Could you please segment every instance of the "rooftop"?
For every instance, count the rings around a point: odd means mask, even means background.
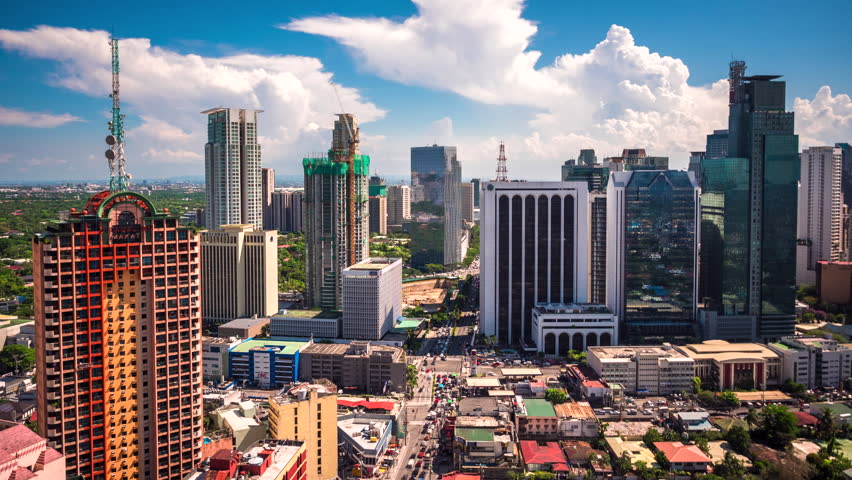
[[[378,446],[379,442],[370,440],[376,438],[392,427],[392,421],[389,419],[376,419],[351,416],[338,421],[338,431],[344,435],[362,451],[372,454],[377,454],[376,450]],[[378,435],[371,435],[374,433]]]
[[[498,400],[492,397],[469,397],[465,398],[461,398],[458,403],[459,415],[471,415],[476,414],[487,415],[491,415],[495,416],[499,413]]]
[[[592,408],[588,402],[567,402],[565,403],[553,405],[557,416],[566,418],[581,419],[595,419],[596,417]]]
[[[539,368],[517,368],[509,367],[507,368],[502,368],[500,373],[504,376],[520,376],[524,377],[529,376],[531,377],[536,376],[541,376],[542,374]]]
[[[362,407],[369,410],[375,410],[394,411],[397,406],[395,401],[388,399],[381,399],[367,400],[362,398],[352,397],[339,397],[337,402],[339,406],[342,406],[348,408]]]
[[[416,318],[400,317],[394,324],[390,331],[400,333],[405,333],[409,329],[416,329],[420,327],[425,320],[425,318]]]
[[[397,263],[401,263],[401,259],[397,258],[390,258],[372,257],[343,269],[343,272],[360,270],[375,271],[381,271]]]
[[[527,416],[534,417],[555,417],[556,413],[552,404],[548,400],[541,399],[523,398],[523,405]]]
[[[249,328],[260,324],[264,324],[269,322],[269,318],[263,317],[250,317],[248,318],[244,318],[236,319],[221,325],[217,328]]]
[[[492,429],[486,428],[479,428],[455,427],[455,436],[459,437],[468,442],[481,442],[494,441],[494,434]]]
[[[696,360],[711,360],[721,362],[741,360],[754,361],[774,359],[778,358],[778,355],[764,345],[755,343],[732,343],[722,340],[709,340],[699,344],[690,344],[678,348],[679,351]]]
[[[271,317],[310,319],[336,319],[340,317],[340,313],[336,312],[330,312],[319,310],[282,310]]]
[[[489,390],[488,393],[489,397],[511,397],[515,396],[515,395],[514,391],[510,390]]]
[[[467,387],[492,387],[496,388],[501,386],[500,380],[496,378],[488,377],[467,377],[465,380]]]
[[[607,437],[606,442],[613,454],[613,458],[619,458],[626,452],[632,464],[635,465],[640,461],[645,462],[649,467],[658,468],[653,452],[644,445],[643,441],[627,441],[623,440],[619,437]]]
[[[631,360],[638,355],[643,355],[670,358],[678,358],[687,359],[688,357],[682,353],[667,345],[661,346],[632,346],[628,347],[610,346],[593,346],[587,348],[587,352],[594,355],[601,360],[620,360],[627,361]]]
[[[18,457],[18,452],[31,447],[41,442],[47,442],[41,437],[24,425],[20,424],[4,430],[0,436],[0,456],[7,454],[14,458]]]
[[[665,454],[667,459],[672,463],[711,463],[712,459],[702,452],[699,447],[695,445],[685,445],[680,442],[654,442],[654,446]]]
[[[491,416],[470,416],[462,415],[456,417],[455,422],[456,428],[464,427],[479,428],[497,428],[501,425],[496,418]]]
[[[567,460],[562,450],[557,442],[544,442],[540,443],[532,440],[521,440],[520,444],[522,456],[525,464],[535,464],[564,465],[567,467]]]
[[[231,353],[245,353],[257,349],[264,349],[274,351],[278,354],[288,355],[292,355],[300,351],[309,342],[302,340],[287,340],[265,339],[248,339],[230,350]]]
[[[558,303],[539,303],[535,305],[534,310],[538,311],[541,314],[568,314],[593,313],[606,314],[611,313],[607,305],[587,303],[572,303],[568,304]]]

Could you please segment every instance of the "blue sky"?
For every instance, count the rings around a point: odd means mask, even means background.
[[[126,114],[128,169],[141,179],[203,174],[204,117],[197,112],[218,105],[262,108],[263,162],[281,174],[299,174],[301,156],[328,148],[333,114],[339,110],[330,82],[340,85],[344,106],[362,118],[363,151],[372,155],[374,170],[391,176],[408,173],[408,147],[436,142],[458,145],[464,176],[492,176],[499,141],[507,142],[510,178],[556,179],[560,164],[586,146],[597,148],[599,157],[616,154],[621,148],[644,147],[652,154],[669,155],[675,167],[685,167],[687,151],[703,149],[703,135],[725,124],[724,78],[731,55],[748,61],[749,72],[783,74],[788,84],[788,108],[795,110],[802,147],[852,139],[852,37],[847,30],[852,8],[848,2],[776,2],[770,7],[753,2],[716,2],[706,6],[688,2],[615,2],[420,0],[416,3],[376,1],[346,2],[234,2],[214,6],[198,2],[87,3],[84,8],[61,2],[24,2],[4,12],[0,28],[0,181],[87,179],[106,177],[103,137],[109,107],[106,32],[112,30],[122,39],[123,107]]]

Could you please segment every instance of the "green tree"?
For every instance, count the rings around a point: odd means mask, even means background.
[[[569,350],[566,355],[568,363],[585,363],[587,357],[586,352],[577,350]]]
[[[761,430],[765,437],[768,445],[774,448],[785,449],[797,435],[797,421],[796,417],[787,407],[780,405],[768,405],[761,410],[759,415]]]
[[[621,456],[617,457],[615,460],[615,465],[618,472],[624,475],[631,471],[632,471],[632,464],[630,456],[628,452],[624,451]]]
[[[695,441],[696,446],[698,446],[705,454],[709,455],[709,443],[706,437],[697,437]]]
[[[807,312],[802,315],[802,322],[805,323],[814,323],[816,319],[816,317],[814,313]]]
[[[416,387],[417,383],[417,366],[409,364],[406,370],[406,379],[408,386],[412,388]]]
[[[553,480],[556,478],[556,474],[552,472],[545,471],[536,471],[531,474],[528,478],[535,480]]]
[[[260,335],[258,335],[262,338],[269,338],[270,334],[270,324],[266,324],[261,327]]]
[[[663,441],[673,442],[674,441],[679,441],[681,438],[679,434],[675,431],[671,429],[667,428],[663,431],[662,435]]]
[[[32,369],[35,363],[35,350],[26,346],[13,344],[5,347],[0,353],[0,370],[4,373],[12,372],[18,374]]]
[[[745,478],[745,469],[741,461],[731,452],[726,452],[722,462],[714,467],[714,473],[722,477],[726,480],[739,480]]]
[[[735,392],[729,390],[725,390],[719,395],[719,399],[720,403],[729,408],[738,408],[741,404],[739,399]]]
[[[816,429],[818,437],[823,440],[832,440],[837,436],[837,431],[834,414],[830,408],[823,408],[819,417]]]
[[[701,393],[702,389],[702,382],[700,378],[698,377],[694,377],[693,380],[693,393],[697,394]]]
[[[726,439],[734,451],[743,455],[748,455],[751,447],[751,437],[746,429],[738,425],[735,425],[730,428],[726,434]]]
[[[568,396],[562,389],[550,388],[545,391],[545,399],[554,404],[559,404],[564,403],[568,400]]]
[[[663,441],[663,437],[657,429],[652,427],[653,428],[649,428],[643,436],[643,441],[645,445],[649,448],[654,448],[654,443]]]
[[[754,426],[759,425],[760,417],[758,411],[754,408],[750,407],[747,412],[744,419],[749,429],[752,430]]]
[[[807,389],[805,385],[794,382],[792,379],[788,379],[778,388],[784,392],[793,395],[805,393]]]
[[[660,466],[660,468],[667,471],[671,469],[671,464],[664,452],[658,450],[655,454],[655,459],[656,463]]]

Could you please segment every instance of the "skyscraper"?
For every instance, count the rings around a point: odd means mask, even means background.
[[[257,140],[257,115],[262,110],[252,110],[225,108],[214,108],[201,113],[208,115],[208,141],[205,146],[206,224],[209,229],[217,229],[220,225],[233,224],[250,224],[259,229],[263,227],[263,197],[261,173],[261,150]]]
[[[396,319],[402,315],[402,261],[398,258],[370,258],[342,270],[343,296],[342,335],[346,339],[379,340],[394,326]]]
[[[203,294],[202,315],[205,326],[217,326],[235,319],[255,316],[264,317],[276,314],[278,305],[278,279],[277,234],[275,230],[256,230],[250,225],[223,225],[221,230],[201,232],[202,290]]]
[[[694,335],[693,324],[697,283],[699,234],[697,226],[699,190],[690,171],[643,171],[613,172],[607,191],[607,304],[622,322],[622,339],[628,343],[639,342],[646,335]]]
[[[388,187],[382,183],[368,186],[369,192],[369,231],[371,234],[375,233],[381,235],[387,234],[388,214]]]
[[[729,134],[727,129],[723,130],[714,130],[713,134],[707,135],[706,140],[705,158],[711,159],[722,158],[728,158],[728,140]]]
[[[607,204],[606,193],[602,191],[589,192],[590,212],[590,261],[589,276],[590,282],[589,301],[594,304],[606,304],[606,280],[607,224]]]
[[[275,171],[271,168],[262,168],[261,172],[262,182],[262,206],[263,228],[268,230],[273,229],[271,217],[272,213],[271,209],[272,197],[275,187]]]
[[[299,232],[304,230],[303,220],[304,214],[304,195],[303,191],[281,191],[272,193],[271,216],[272,228],[281,232]]]
[[[339,114],[334,126],[332,145],[327,156],[304,159],[305,188],[306,274],[306,302],[309,306],[338,311],[341,307],[340,271],[350,265],[349,254],[354,254],[354,263],[367,258],[369,233],[368,190],[369,156],[358,154],[359,129],[353,114]],[[352,186],[352,197],[348,194],[349,159],[350,147],[353,155]]]
[[[797,236],[796,283],[816,285],[817,261],[840,261],[842,253],[845,249],[842,243],[842,195],[841,188],[842,166],[842,154],[840,148],[830,147],[812,147],[801,151],[801,180],[798,195]]]
[[[589,166],[597,164],[597,159],[594,149],[581,149],[577,161],[577,165],[585,165]]]
[[[511,344],[528,343],[533,340],[532,309],[542,303],[565,304],[587,301],[588,277],[588,189],[586,184],[578,182],[485,182],[483,186],[480,224],[481,228],[480,323],[483,334],[497,337],[498,342]]]
[[[460,191],[461,203],[462,221],[469,223],[474,223],[474,188],[472,183],[464,182],[460,184],[461,192]]]
[[[842,174],[841,187],[843,194],[843,203],[849,206],[852,206],[852,146],[848,143],[836,143],[835,147],[840,148],[842,157]]]
[[[749,206],[748,277],[747,314],[757,319],[759,336],[766,341],[794,334],[795,313],[796,231],[797,191],[800,172],[798,153],[798,137],[794,133],[794,113],[785,111],[785,82],[776,80],[776,75],[745,76],[745,62],[736,61],[731,63],[730,76],[730,104],[728,157],[748,159],[749,173]]]
[[[411,218],[411,188],[407,185],[390,185],[388,188],[388,202],[387,200],[388,216],[387,223],[390,225],[400,225]]]
[[[701,164],[706,156],[706,152],[699,151],[690,152],[690,155],[688,167],[688,171],[692,172],[695,176],[697,182],[700,187],[701,185]]]
[[[452,169],[454,165],[458,166],[456,147],[432,145],[423,147],[411,147],[411,185],[413,192],[412,202],[428,202],[440,206],[444,206],[445,179]]]
[[[93,196],[82,211],[71,211],[69,220],[50,225],[45,233],[33,237],[34,298],[38,395],[38,426],[40,434],[66,456],[68,478],[79,475],[86,479],[183,479],[201,459],[202,432],[201,329],[199,235],[178,224],[178,216],[156,210],[146,197],[130,191],[104,191]]]
[[[568,160],[561,166],[561,179],[563,182],[570,181],[581,181],[587,183],[589,191],[605,191],[610,171],[608,168],[598,164],[585,164],[579,165],[573,160]]]
[[[474,208],[479,208],[480,204],[480,200],[481,180],[478,178],[472,178],[471,183],[474,189]]]

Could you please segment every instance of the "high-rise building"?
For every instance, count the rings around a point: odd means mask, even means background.
[[[744,158],[748,160],[749,178],[748,254],[747,301],[749,315],[757,319],[759,336],[764,340],[770,340],[793,334],[795,321],[796,228],[797,192],[800,170],[798,154],[798,136],[794,134],[794,113],[785,111],[786,84],[773,75],[744,76],[745,62],[731,62],[730,89],[729,141],[728,154],[730,158]]]
[[[255,316],[260,317],[267,317],[277,312],[278,300],[277,236],[276,230],[255,230],[252,225],[223,225],[221,230],[205,231],[201,233],[202,284],[203,298],[202,315],[205,326],[221,325],[235,319]]]
[[[577,161],[577,165],[585,165],[589,166],[597,164],[597,158],[594,149],[581,149]]]
[[[342,270],[343,300],[342,331],[344,339],[379,340],[394,326],[394,322],[402,315],[402,260],[397,258],[370,258]]]
[[[413,190],[412,202],[429,202],[439,206],[444,205],[445,179],[448,173],[452,170],[453,166],[458,164],[456,147],[432,145],[433,146],[411,147],[411,186]]]
[[[369,230],[372,235],[374,233],[382,235],[387,234],[388,206],[388,189],[386,185],[382,184],[372,185],[368,186],[369,194]]]
[[[697,285],[699,233],[697,227],[699,190],[691,172],[642,170],[612,173],[607,192],[607,304],[622,322],[622,341],[635,343],[648,335],[694,335],[695,298]]]
[[[585,183],[575,182],[485,182],[483,186],[480,225],[481,225],[480,326],[485,335],[497,337],[498,343],[529,344],[533,341],[532,310],[538,304],[567,304],[587,301],[589,248],[588,241],[589,210],[588,189]]]
[[[625,164],[632,165],[639,165],[643,164],[646,157],[646,153],[645,149],[624,149],[622,153],[622,157]]]
[[[271,225],[272,229],[282,232],[299,232],[304,230],[304,191],[286,191],[275,192],[272,194],[271,209]]]
[[[594,304],[606,304],[606,273],[607,223],[607,201],[605,192],[589,192],[590,212],[590,260],[589,277],[590,281],[589,294],[589,301]]]
[[[368,185],[371,187],[378,186],[386,186],[387,184],[384,178],[383,178],[376,174],[369,177],[368,181]]]
[[[842,157],[842,172],[841,187],[843,194],[843,203],[852,208],[852,146],[848,143],[836,143],[835,147],[840,148]]]
[[[387,204],[388,214],[387,223],[390,225],[400,225],[411,218],[411,188],[407,185],[389,185],[388,190]]]
[[[688,171],[692,172],[695,175],[696,181],[700,187],[701,185],[701,164],[704,159],[706,155],[706,152],[699,151],[690,152],[690,155],[688,167]]]
[[[259,110],[234,109],[230,108],[215,108],[201,112],[208,116],[208,141],[205,146],[206,224],[208,229],[218,229],[220,225],[233,224],[250,224],[259,229],[263,227],[263,198],[261,172],[261,149],[258,143],[257,120]]]
[[[803,150],[800,157],[801,165],[801,180],[798,194],[797,263],[796,280],[797,284],[815,285],[817,264],[819,260],[836,261],[842,260],[841,255],[845,249],[842,244],[842,193],[841,189],[842,167],[842,154],[840,148],[830,147],[812,147]]]
[[[460,191],[461,203],[462,221],[469,223],[474,223],[474,187],[472,183],[465,182],[460,184],[461,192]]]
[[[349,256],[353,256],[354,264],[368,257],[369,232],[368,191],[369,156],[359,154],[358,144],[359,130],[353,114],[339,114],[334,126],[332,147],[327,156],[303,159],[305,177],[304,222],[306,234],[306,305],[330,310],[339,310],[341,306],[340,271],[350,265]],[[349,170],[348,161],[350,146],[354,151],[352,178],[354,199],[350,197],[348,191]],[[352,213],[354,217],[350,219],[350,206],[354,207]],[[347,141],[351,133],[353,141]]]
[[[568,160],[561,166],[561,178],[563,182],[568,181],[581,181],[587,183],[589,191],[605,191],[608,180],[610,169],[601,165],[596,164],[592,165],[584,164],[578,166],[574,160]]]
[[[709,159],[724,158],[728,158],[728,136],[729,138],[728,129],[722,130],[714,130],[713,134],[706,135],[706,140],[705,157]]]
[[[146,197],[130,191],[102,192],[93,196],[82,211],[71,211],[69,220],[49,225],[47,232],[33,237],[34,299],[38,396],[38,430],[66,459],[68,476],[90,479],[182,479],[201,461],[202,419],[200,268],[199,236],[189,228],[179,226],[179,217],[156,209]]]
[[[480,200],[481,180],[478,178],[472,178],[471,183],[474,189],[474,208],[479,208],[480,204]]]
[[[320,385],[303,384],[289,390],[286,394],[278,395],[269,398],[269,435],[271,439],[288,440],[297,440],[305,442],[307,455],[307,480],[329,480],[337,477],[338,472],[337,411],[337,394]]]
[[[268,230],[273,229],[271,215],[272,194],[275,189],[275,171],[271,168],[262,168],[261,171],[262,208],[263,228]]]

